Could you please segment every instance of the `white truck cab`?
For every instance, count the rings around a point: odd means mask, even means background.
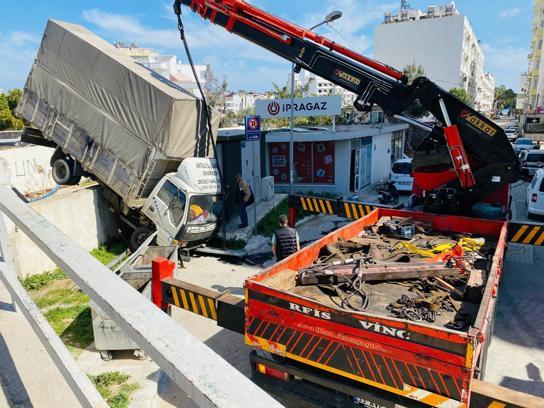
[[[143,214],[156,226],[157,232],[156,242],[161,246],[172,245],[183,245],[184,243],[204,240],[210,237],[216,232],[222,211],[221,190],[221,184],[216,160],[208,158],[186,158],[180,165],[176,173],[169,173],[157,184],[147,199],[142,209]]]

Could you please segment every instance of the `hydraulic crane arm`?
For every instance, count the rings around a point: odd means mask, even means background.
[[[419,78],[409,85],[406,76],[400,71],[357,53],[331,40],[279,18],[241,0],[174,0],[174,11],[180,17],[182,4],[188,6],[195,13],[230,32],[266,49],[295,64],[297,73],[304,69],[330,81],[357,95],[354,106],[361,111],[370,111],[374,104],[378,105],[388,114],[427,130],[429,135],[418,148],[413,162],[415,182],[427,193],[446,187],[455,192],[457,207],[468,208],[498,188],[519,180],[519,162],[503,130],[491,121],[462,102],[427,78]],[[430,127],[402,113],[417,100],[444,125]],[[448,211],[459,212],[451,207]]]

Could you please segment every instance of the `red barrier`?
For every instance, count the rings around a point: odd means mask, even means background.
[[[152,261],[152,300],[155,305],[163,310],[167,310],[168,304],[163,302],[162,293],[162,287],[161,280],[168,278],[173,278],[173,274],[175,269],[175,263],[166,259],[162,257],[158,257]]]

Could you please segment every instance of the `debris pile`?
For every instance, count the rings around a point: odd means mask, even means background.
[[[480,237],[434,231],[431,224],[406,218],[382,217],[377,224],[364,229],[358,236],[350,240],[340,240],[323,248],[314,264],[296,271],[294,292],[322,302],[349,310],[387,313],[393,317],[418,322],[437,323],[453,329],[462,330],[467,328],[473,320],[484,290],[494,248],[493,244]]]

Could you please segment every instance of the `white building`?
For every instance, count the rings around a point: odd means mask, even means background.
[[[314,74],[309,72],[305,72],[303,81],[304,85],[308,85],[308,91],[309,95],[325,96],[326,95],[342,95],[342,107],[352,106],[356,98],[355,94],[346,90],[340,86],[336,86],[331,82],[320,77]]]
[[[401,70],[411,64],[420,65],[424,68],[426,76],[447,90],[455,87],[465,89],[474,103],[475,109],[486,112],[493,104],[494,93],[489,92],[492,78],[484,73],[484,55],[479,42],[467,18],[460,14],[453,3],[441,7],[429,6],[426,11],[403,8],[397,16],[387,12],[383,23],[375,28],[375,59]]]
[[[516,104],[516,109],[526,111],[529,103],[528,96],[528,92],[529,82],[527,73],[522,73],[520,76],[519,89],[517,93]]]
[[[403,156],[404,137],[408,124],[381,124],[376,126],[368,125],[340,126],[334,131],[329,128],[296,128],[294,135],[294,191],[304,193],[310,192],[329,193],[345,195],[359,191],[367,186],[389,178],[392,163]],[[289,171],[289,149],[290,131],[278,130],[265,134],[266,150],[266,171],[261,173],[274,177],[276,192],[284,192],[288,191]]]
[[[484,73],[483,78],[482,76],[481,86],[479,86],[476,95],[476,99],[474,104],[477,109],[478,110],[485,113],[488,113],[494,110],[495,88],[495,77],[490,73]]]
[[[531,111],[540,111],[544,104],[544,53],[542,52],[544,40],[544,1],[540,0],[534,0],[532,26],[531,52],[528,57],[527,86],[526,94],[527,98],[526,108]]]
[[[265,93],[257,93],[242,91],[237,92],[233,92],[225,94],[225,112],[232,112],[237,114],[242,111],[246,111],[255,108],[255,101],[259,99],[268,99],[271,97]]]
[[[174,55],[162,55],[152,49],[139,47],[132,43],[129,47],[123,43],[118,42],[114,44],[119,50],[132,57],[135,61],[152,70],[192,93],[199,96],[199,91],[190,64],[184,64]],[[195,69],[197,73],[198,78],[202,85],[206,82],[206,77],[207,73],[210,69],[209,65],[195,65]]]

